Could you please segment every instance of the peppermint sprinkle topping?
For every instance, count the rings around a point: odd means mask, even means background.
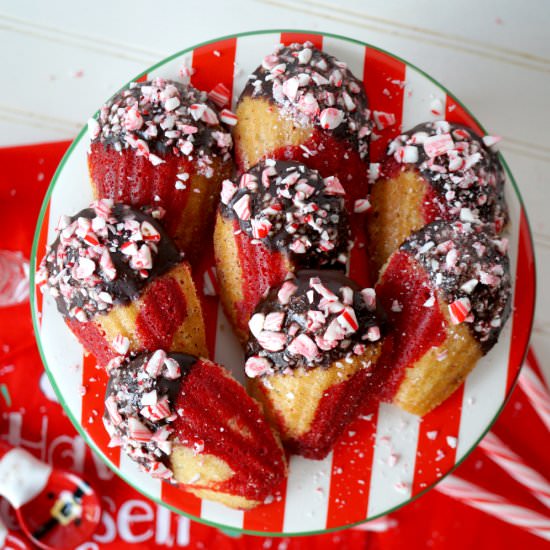
[[[248,377],[256,377],[284,371],[288,368],[328,366],[340,359],[349,359],[364,354],[369,345],[380,340],[379,316],[374,289],[361,289],[352,281],[337,271],[299,271],[295,279],[286,280],[280,287],[272,289],[268,296],[260,303],[250,321],[251,336],[248,343],[245,370]]]
[[[111,372],[106,394],[105,405],[104,425],[111,438],[110,446],[120,446],[129,457],[138,463],[140,469],[157,478],[173,480],[173,472],[169,469],[172,440],[175,434],[173,423],[178,417],[175,405],[183,378],[198,360],[194,357],[176,353],[167,355],[163,350],[140,355],[133,359],[123,359]]]
[[[193,156],[196,162],[198,173],[207,177],[212,177],[211,163],[214,157],[219,157],[224,161],[229,159],[232,142],[231,134],[224,129],[220,122],[234,125],[236,121],[232,112],[224,109],[221,117],[217,114],[215,104],[222,107],[228,102],[229,92],[222,84],[218,84],[208,95],[190,86],[159,78],[146,82],[133,82],[101,108],[98,120],[92,119],[87,123],[92,144],[97,142],[114,147],[118,152],[130,148],[139,156],[144,156],[155,166],[163,164],[168,153],[178,156]]]
[[[363,85],[351,72],[345,63],[314,47],[310,41],[303,44],[295,43],[288,46],[279,45],[273,54],[267,55],[260,66],[252,75],[241,97],[265,97],[277,105],[282,116],[293,120],[295,124],[304,127],[316,126],[339,137],[349,140],[364,159],[368,156],[368,145],[372,129],[368,104]]]
[[[494,224],[494,231],[500,232],[508,218],[504,197],[504,173],[497,155],[488,148],[499,140],[491,136],[479,137],[471,129],[444,121],[437,121],[419,125],[392,141],[388,148],[388,154],[403,170],[409,165],[415,165],[425,180],[429,182],[437,192],[435,201],[443,219],[460,219],[466,222],[480,222]]]
[[[64,315],[82,322],[88,321],[96,314],[109,312],[116,303],[125,303],[139,296],[143,288],[152,278],[165,272],[180,261],[180,255],[172,242],[154,218],[124,205],[114,205],[111,200],[103,199],[92,203],[90,208],[83,210],[71,218],[63,216],[57,228],[58,236],[52,245],[47,250],[38,273],[39,280],[44,281],[43,291],[47,290],[56,300],[59,311]],[[129,341],[121,336],[113,342],[113,348],[122,355],[128,350]]]
[[[343,197],[345,191],[336,177],[322,178],[317,171],[309,169],[300,163],[266,160],[258,164],[234,183],[229,180],[223,182],[221,194],[222,211],[225,216],[238,219],[240,227],[250,238],[264,242],[271,248],[285,251],[302,266],[331,264],[344,262],[350,245],[350,232]],[[357,207],[359,212],[368,209],[368,201],[364,200]]]

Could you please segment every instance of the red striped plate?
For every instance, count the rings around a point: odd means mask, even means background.
[[[45,365],[62,404],[83,437],[121,477],[151,499],[205,523],[252,532],[279,534],[306,534],[344,527],[382,515],[406,503],[433,485],[462,461],[489,428],[503,406],[517,377],[529,337],[534,308],[535,282],[533,247],[519,192],[505,164],[508,180],[506,192],[511,215],[510,234],[510,252],[514,274],[514,313],[502,332],[498,345],[482,360],[461,389],[437,409],[421,419],[384,404],[357,420],[326,459],[313,461],[298,457],[291,457],[289,477],[283,499],[249,512],[233,511],[219,504],[196,498],[139,472],[132,461],[114,449],[107,449],[107,438],[101,422],[105,375],[95,367],[93,359],[84,357],[81,347],[68,331],[52,300],[33,295],[33,314],[37,338]],[[397,120],[372,147],[374,160],[383,152],[388,139],[418,123],[435,118],[430,109],[434,98],[439,99],[449,120],[458,121],[482,131],[478,122],[447,90],[423,72],[399,58],[369,45],[339,36],[301,31],[261,31],[226,37],[187,49],[155,65],[138,78],[160,76],[177,79],[183,65],[195,68],[191,83],[207,91],[222,81],[231,92],[234,103],[250,73],[276,44],[308,40],[348,63],[355,75],[363,77],[372,109],[394,112]],[[87,205],[92,198],[86,167],[87,140],[83,129],[63,159],[48,191],[37,226],[33,258],[43,254],[44,243],[53,239],[55,224],[61,214],[75,212]],[[242,377],[242,351],[228,329],[226,320],[215,297],[206,297],[205,312],[210,330],[209,344],[213,357]],[[215,277],[208,263],[199,272],[198,287],[216,288]],[[84,396],[80,390],[84,384],[88,388]],[[398,456],[395,465],[390,454]]]

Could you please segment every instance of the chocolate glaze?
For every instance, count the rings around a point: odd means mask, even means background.
[[[444,121],[438,121],[420,124],[393,140],[388,147],[388,154],[391,158],[390,172],[396,161],[403,171],[413,165],[436,192],[438,205],[444,219],[461,219],[468,222],[478,220],[482,222],[494,224],[497,232],[503,228],[508,219],[507,209],[504,197],[504,172],[497,154],[484,144],[483,140],[471,129],[465,126]],[[428,155],[424,145],[425,139],[448,134],[452,139],[453,144],[451,149],[433,157]],[[407,158],[416,158],[415,162],[409,162]]]
[[[366,347],[380,340],[380,327],[384,324],[385,316],[377,302],[373,289],[366,289],[374,299],[369,306],[357,284],[338,271],[328,271],[304,270],[298,272],[294,278],[287,281],[280,286],[272,289],[262,302],[256,307],[255,314],[284,313],[284,321],[279,332],[285,335],[286,342],[280,351],[268,351],[256,336],[251,333],[247,345],[246,359],[257,358],[266,358],[270,364],[270,369],[260,374],[284,373],[286,369],[323,367],[328,368],[336,361],[363,354]],[[317,347],[318,355],[311,359],[292,353],[290,349],[292,340],[304,334],[317,344],[330,341],[326,337],[328,327],[341,315],[343,307],[336,308],[333,312],[325,309],[326,299],[310,285],[312,278],[319,278],[323,286],[336,295],[333,305],[343,300],[342,287],[348,287],[353,294],[349,306],[354,310],[358,328],[338,341],[332,340],[334,346],[329,349],[321,349]],[[279,293],[282,287],[290,281],[298,287],[286,304],[281,302]],[[325,318],[321,326],[312,326],[308,321],[308,314],[313,310]],[[252,317],[251,324],[255,323]]]
[[[214,155],[228,161],[232,144],[231,136],[220,123],[215,105],[207,99],[207,94],[190,86],[159,78],[146,82],[134,82],[118,93],[101,108],[98,120],[89,120],[89,129],[93,143],[99,142],[118,151],[131,147],[140,155],[146,156],[154,164],[160,163],[169,154],[192,157],[196,159],[199,171],[207,176],[212,175],[211,159]]]
[[[347,213],[344,206],[343,193],[332,193],[318,172],[296,162],[266,160],[259,163],[239,179],[239,186],[225,181],[220,208],[223,215],[227,218],[238,220],[240,228],[251,238],[257,238],[271,249],[282,251],[290,257],[292,262],[301,267],[331,266],[344,268],[351,243],[351,236]],[[246,196],[250,197],[250,219],[243,219],[243,214],[239,215],[239,204]],[[265,236],[259,235],[253,225],[268,223]]]
[[[479,343],[483,353],[487,353],[494,345],[511,312],[511,286],[509,260],[506,251],[507,239],[499,239],[490,233],[490,227],[466,224],[459,222],[449,223],[436,221],[417,231],[404,242],[400,249],[409,253],[423,266],[435,287],[441,292],[448,305],[461,298],[467,298],[471,305],[471,317],[465,320],[473,336]]]
[[[72,217],[64,219],[56,239],[48,249],[41,265],[39,277],[46,281],[46,287],[56,300],[58,309],[63,315],[85,321],[91,318],[98,313],[107,313],[115,304],[125,304],[138,298],[150,281],[166,272],[172,267],[181,261],[181,255],[158,221],[151,216],[125,205],[119,204],[113,206],[110,200],[102,200],[83,210]],[[151,257],[152,266],[148,269],[138,269],[131,266],[131,256],[124,254],[121,247],[127,242],[134,242],[137,248],[146,247]],[[101,229],[90,229],[90,233],[97,239],[97,244],[92,244],[85,239],[89,233],[75,233],[83,220],[102,219],[102,211],[106,211],[105,226]],[[75,275],[75,269],[81,258],[89,258],[94,264],[94,272],[88,277],[78,279]],[[140,230],[144,222],[154,228],[158,235],[156,242],[145,240]],[[101,258],[104,253],[109,255],[115,271],[114,278],[102,267]],[[127,228],[128,224],[137,229],[137,231]]]
[[[169,426],[177,418],[176,403],[183,379],[197,361],[197,357],[179,353],[169,353],[162,356],[177,362],[180,372],[174,378],[169,378],[166,364],[157,376],[150,375],[145,368],[154,354],[148,353],[132,358],[125,358],[120,367],[111,370],[104,401],[112,400],[121,419],[119,423],[106,405],[104,423],[113,440],[113,445],[120,445],[126,453],[146,471],[155,474],[154,464],[161,462],[166,468],[170,467],[170,455],[171,443],[158,444],[155,440],[146,441],[136,440],[132,436],[129,424],[129,418],[135,418],[153,434],[162,429],[168,434],[162,441],[172,441],[175,431]],[[155,390],[158,401],[167,396],[169,405],[169,415],[159,420],[154,420],[142,414],[144,407],[142,400],[144,395]],[[169,479],[172,475],[166,474]]]
[[[288,46],[279,45],[273,54],[265,57],[263,63],[252,74],[238,101],[246,97],[265,99],[278,106],[281,114],[292,119],[297,126],[309,127],[310,126],[323,127],[323,111],[328,108],[335,108],[341,113],[342,121],[333,128],[324,129],[339,139],[347,140],[357,149],[363,159],[368,160],[368,148],[372,125],[363,83],[354,76],[345,63],[314,47],[312,43],[308,42],[303,44],[295,43]],[[298,79],[299,88],[293,94],[293,79]]]

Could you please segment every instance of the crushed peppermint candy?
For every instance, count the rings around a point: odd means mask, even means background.
[[[260,240],[273,249],[286,251],[302,267],[322,265],[340,264],[346,261],[350,245],[350,231],[343,198],[345,191],[336,177],[322,178],[318,172],[296,162],[275,161],[269,159],[258,164],[234,183],[227,179],[222,183],[221,200],[222,213],[227,217],[238,219],[241,230],[253,239]],[[366,204],[361,202],[358,210],[365,211]]]
[[[278,106],[280,114],[302,127],[317,126],[323,130],[350,141],[364,160],[368,157],[369,140],[372,132],[372,125],[367,99],[362,82],[353,75],[345,63],[318,49],[310,42],[278,46],[273,54],[267,55],[262,63],[250,77],[241,97],[267,98]]]
[[[111,446],[120,446],[129,457],[138,463],[139,468],[155,477],[173,481],[173,473],[170,468],[170,456],[175,430],[172,423],[179,417],[175,412],[175,406],[183,378],[197,361],[195,357],[179,353],[167,354],[160,349],[153,353],[143,354],[133,358],[127,358],[111,371],[106,393],[105,404],[104,424],[111,438]],[[153,361],[157,366],[153,369],[147,368]]]
[[[362,290],[355,283],[337,271],[320,271],[306,270],[298,272],[295,278],[287,280],[279,287],[273,288],[267,296],[258,306],[250,321],[251,334],[248,341],[245,371],[248,377],[254,378],[301,367],[310,368],[321,366],[328,367],[340,359],[349,360],[366,353],[372,343],[380,340],[380,310],[377,306],[374,289]],[[290,291],[281,292],[287,286]],[[364,299],[368,293],[368,304]]]
[[[163,274],[180,261],[180,253],[157,221],[151,216],[122,204],[114,205],[110,199],[101,199],[72,217],[63,216],[57,228],[57,238],[48,248],[39,268],[38,279],[45,282],[41,288],[55,298],[59,311],[65,316],[85,323],[98,314],[106,314],[117,304],[124,304],[139,297],[144,288],[153,278]],[[112,344],[114,350],[123,355],[130,348],[128,339],[119,335]]]
[[[219,115],[215,106],[223,107],[228,101],[230,94],[224,84],[219,84],[208,94],[186,85],[159,77],[147,82],[134,82],[117,94],[100,109],[99,118],[88,121],[88,129],[92,144],[98,143],[112,147],[119,152],[125,149],[133,149],[138,156],[144,156],[155,166],[163,164],[168,155],[185,156],[193,159],[198,174],[210,178],[214,174],[211,165],[214,158],[221,158],[224,162],[229,160],[232,147],[231,133],[222,124],[235,125],[234,115],[226,109]],[[89,155],[95,155],[93,146]]]
[[[402,169],[406,169],[408,165],[415,165],[422,176],[436,190],[435,205],[441,213],[437,218],[448,219],[460,219],[465,222],[478,222],[494,224],[495,232],[500,232],[507,222],[508,216],[504,195],[504,172],[497,155],[490,147],[499,140],[488,135],[481,138],[472,130],[464,126],[444,121],[436,121],[422,124],[399,136],[390,143],[388,150],[387,173],[391,172],[392,168],[395,164]]]
[[[435,289],[439,291],[448,305],[448,316],[451,324],[456,325],[464,323],[479,343],[483,352],[487,353],[496,342],[501,330],[510,314],[511,306],[511,283],[509,261],[506,251],[500,246],[501,242],[491,232],[493,226],[465,223],[458,221],[452,223],[435,221],[411,235],[400,248],[412,255],[426,270]],[[433,295],[424,306],[431,307],[437,303]]]

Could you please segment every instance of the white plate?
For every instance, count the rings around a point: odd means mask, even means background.
[[[529,338],[534,308],[535,273],[532,243],[519,192],[504,162],[507,174],[506,196],[510,212],[510,254],[514,295],[514,311],[493,350],[481,360],[462,388],[440,407],[422,419],[385,404],[354,423],[332,452],[323,461],[314,461],[295,456],[291,458],[286,492],[282,500],[245,513],[197,498],[139,472],[133,462],[107,446],[108,439],[101,422],[106,375],[95,368],[93,357],[84,357],[82,348],[66,326],[52,299],[43,297],[35,290],[32,302],[35,329],[43,360],[55,390],[65,410],[82,436],[116,473],[146,496],[194,519],[217,526],[265,534],[311,534],[344,527],[383,515],[406,503],[433,485],[463,460],[491,426],[509,395],[520,368]],[[233,104],[240,93],[248,76],[277,43],[310,40],[346,62],[357,77],[363,77],[371,109],[396,113],[397,124],[382,133],[382,138],[373,144],[373,154],[381,153],[390,137],[419,123],[436,118],[430,110],[437,99],[447,118],[483,131],[477,122],[447,90],[413,65],[372,46],[339,36],[301,31],[260,31],[222,38],[184,50],[152,67],[138,78],[164,77],[178,80],[183,65],[196,69],[191,82],[197,87],[208,91],[221,81],[233,92]],[[47,193],[38,223],[33,250],[33,262],[43,254],[45,243],[54,240],[54,228],[60,215],[74,213],[87,206],[92,199],[86,164],[88,141],[84,129],[76,139],[60,164]],[[210,298],[206,314],[209,329],[216,332],[215,359],[229,368],[242,380],[242,352],[215,298]],[[212,272],[206,269],[196,280],[200,291]],[[398,457],[397,464],[391,465],[390,452]],[[435,440],[427,436],[437,432]]]

